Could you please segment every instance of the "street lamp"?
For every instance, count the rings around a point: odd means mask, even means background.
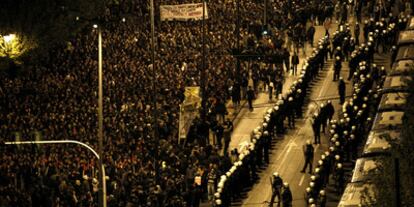
[[[16,35],[14,34],[11,34],[3,36],[3,44],[1,50],[2,48],[2,56],[11,57],[13,53],[13,42],[15,41],[16,37]]]
[[[159,144],[158,129],[158,113],[156,96],[157,94],[156,70],[155,53],[155,17],[154,10],[155,12],[154,4],[154,0],[150,0],[150,14],[151,38],[151,66],[153,66],[148,68],[151,69],[152,80],[151,78],[152,85],[152,89],[153,93],[152,101],[153,109],[152,107],[153,122],[153,126],[152,133],[157,147]],[[159,153],[157,148],[155,149],[154,162],[156,183],[158,186],[160,180],[159,173],[159,165],[158,163]]]
[[[202,6],[203,11],[202,12],[202,28],[201,26],[202,32],[202,66],[200,74],[200,82],[202,99],[201,114],[201,118],[204,122],[205,120],[207,111],[206,113],[206,109],[207,100],[206,91],[207,80],[206,69],[206,54],[205,35],[206,37],[205,30],[205,16],[206,4],[205,0],[203,0],[202,3],[203,3]]]
[[[16,37],[16,35],[14,34],[11,34],[3,36],[4,42],[7,44],[11,43]]]
[[[101,28],[96,24],[94,24],[93,27],[98,30],[98,153],[102,158],[102,159],[99,159],[99,165],[102,166],[100,169],[99,174],[100,181],[99,193],[102,199],[100,201],[100,206],[106,207],[106,183],[104,175],[103,176],[104,172],[102,170],[103,166],[103,93],[102,83],[103,79],[102,64],[102,39]]]

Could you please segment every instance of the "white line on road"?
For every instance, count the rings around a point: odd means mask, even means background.
[[[329,71],[332,71],[328,69],[326,77],[324,79],[323,86],[322,84],[322,89],[321,89],[319,94],[318,97],[321,97],[325,92],[328,87],[325,87],[327,83],[328,77],[331,72]]]
[[[304,180],[305,176],[305,175],[306,174],[302,175],[301,180],[300,178],[299,186],[301,186]]]

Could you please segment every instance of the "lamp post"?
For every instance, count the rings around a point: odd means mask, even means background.
[[[204,121],[206,117],[206,97],[207,99],[206,92],[206,84],[207,80],[206,71],[206,57],[205,38],[205,9],[206,4],[205,0],[203,0],[202,3],[202,50],[202,66],[200,74],[200,83],[202,99],[201,105],[202,103],[201,110],[201,119]]]
[[[152,100],[153,110],[152,108],[153,120],[153,125],[152,123],[153,131],[153,136],[155,143],[154,162],[155,174],[156,184],[159,184],[159,180],[160,180],[159,176],[158,151],[159,142],[158,131],[158,112],[156,100],[157,90],[156,74],[155,53],[155,27],[154,0],[150,0],[150,5],[151,27],[151,59],[152,67],[148,68],[151,69],[152,79],[152,89],[153,93]]]
[[[267,0],[264,0],[264,18],[263,25],[265,30],[267,30]]]
[[[99,159],[99,165],[102,166],[99,170],[99,177],[101,181],[100,183],[99,181],[99,193],[101,198],[103,198],[103,199],[99,201],[101,202],[99,206],[107,207],[106,206],[106,183],[103,170],[102,171],[103,166],[103,111],[103,92],[102,83],[103,79],[102,64],[102,39],[101,28],[98,27],[98,82],[98,152],[100,156],[102,159]],[[94,25],[96,29],[97,25],[96,26]]]
[[[240,0],[237,0],[236,3],[236,9],[237,17],[236,24],[236,28],[237,46],[237,51],[238,51],[237,55],[239,55],[241,54],[240,41],[240,5]],[[241,66],[240,62],[239,57],[236,57],[236,80],[240,81],[239,82],[239,85],[241,82]]]

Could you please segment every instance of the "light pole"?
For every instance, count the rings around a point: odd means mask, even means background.
[[[95,157],[99,160],[99,173],[102,177],[103,178],[100,183],[103,183],[103,191],[102,189],[103,194],[99,195],[102,196],[99,198],[101,198],[99,202],[102,203],[100,206],[106,207],[106,195],[105,174],[105,169],[103,165],[102,166],[102,161],[101,157],[93,148],[86,144],[82,142],[74,140],[38,140],[34,141],[22,141],[6,142],[3,144],[8,145],[26,145],[47,144],[74,144],[79,145],[87,149],[93,153]],[[101,191],[102,187],[100,190]]]
[[[103,171],[102,172],[103,165],[103,110],[103,92],[102,83],[103,79],[102,64],[102,39],[101,28],[96,25],[93,26],[98,29],[98,152],[100,156],[102,159],[99,159],[99,165],[102,166],[99,170],[99,177],[101,181],[100,183],[99,181],[99,194],[103,199],[99,201],[101,201],[100,206],[106,207],[106,183]]]
[[[203,0],[202,3],[202,49],[202,66],[200,74],[200,83],[202,98],[201,115],[201,119],[204,121],[206,117],[206,84],[207,80],[206,73],[206,57],[205,38],[205,7],[206,5],[205,0]]]
[[[264,0],[264,19],[263,26],[264,24],[264,29],[267,30],[267,0]]]
[[[152,99],[153,111],[152,109],[153,117],[153,125],[152,123],[153,130],[153,134],[154,140],[156,144],[155,146],[154,159],[155,177],[156,179],[156,184],[159,184],[159,174],[158,153],[159,140],[158,133],[158,113],[156,100],[157,90],[156,74],[155,53],[155,25],[154,6],[154,0],[150,0],[150,4],[151,26],[151,58],[152,68],[150,67],[152,75],[152,88],[153,94]]]
[[[240,5],[240,0],[237,0],[236,3],[236,11],[237,15],[236,26],[237,47],[237,51],[236,64],[236,80],[238,80],[240,85],[241,81],[241,67],[239,58],[241,54],[240,41]]]
[[[102,61],[102,32],[100,26],[94,23],[93,28],[97,29],[98,33],[98,112],[98,153],[102,159],[99,159],[99,165],[103,167],[103,111],[103,88],[102,84],[103,80]],[[99,206],[106,207],[106,183],[105,178],[103,175],[102,169],[99,169],[99,180],[101,180],[101,182],[99,182],[99,197],[104,198],[99,200]]]

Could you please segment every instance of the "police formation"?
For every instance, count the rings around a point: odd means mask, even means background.
[[[287,94],[279,98],[274,106],[267,110],[262,123],[254,129],[251,135],[251,141],[248,147],[240,152],[239,159],[230,169],[230,170],[220,177],[215,195],[215,206],[231,206],[231,201],[239,197],[242,189],[246,187],[251,186],[258,177],[257,173],[257,169],[266,165],[269,163],[269,153],[272,140],[275,139],[277,134],[284,134],[289,128],[292,129],[295,127],[295,118],[304,118],[302,109],[306,93],[308,90],[311,82],[316,78],[318,74],[323,69],[324,63],[328,60],[329,42],[329,37],[320,38],[320,40],[310,56],[306,58],[300,76],[297,81],[294,81]],[[288,183],[284,183],[282,189],[281,201],[287,206],[291,205],[292,200],[292,196],[285,195],[285,200],[283,200],[283,192],[289,193]],[[284,124],[287,119],[287,125]]]
[[[378,48],[390,48],[393,42],[383,42],[381,38],[394,39],[400,25],[394,23],[386,24],[382,18],[380,21],[375,23],[371,19],[368,23],[372,26],[367,32],[366,43],[356,47],[351,54],[349,62],[351,68],[348,78],[353,83],[352,92],[352,96],[347,100],[343,102],[339,120],[330,120],[329,132],[330,140],[330,148],[322,154],[312,175],[304,196],[308,206],[325,206],[326,202],[326,187],[331,181],[339,195],[342,194],[346,184],[346,180],[343,165],[344,162],[348,162],[357,158],[357,148],[367,135],[372,124],[372,119],[371,117],[375,115],[377,106],[379,103],[378,91],[382,86],[387,74],[383,66],[379,67],[373,61],[374,52],[378,52]],[[326,105],[322,107],[320,114],[315,114],[316,118],[322,119],[322,112]],[[383,26],[388,24],[388,28]],[[377,27],[385,27],[380,29]],[[383,52],[387,51],[383,49]]]

